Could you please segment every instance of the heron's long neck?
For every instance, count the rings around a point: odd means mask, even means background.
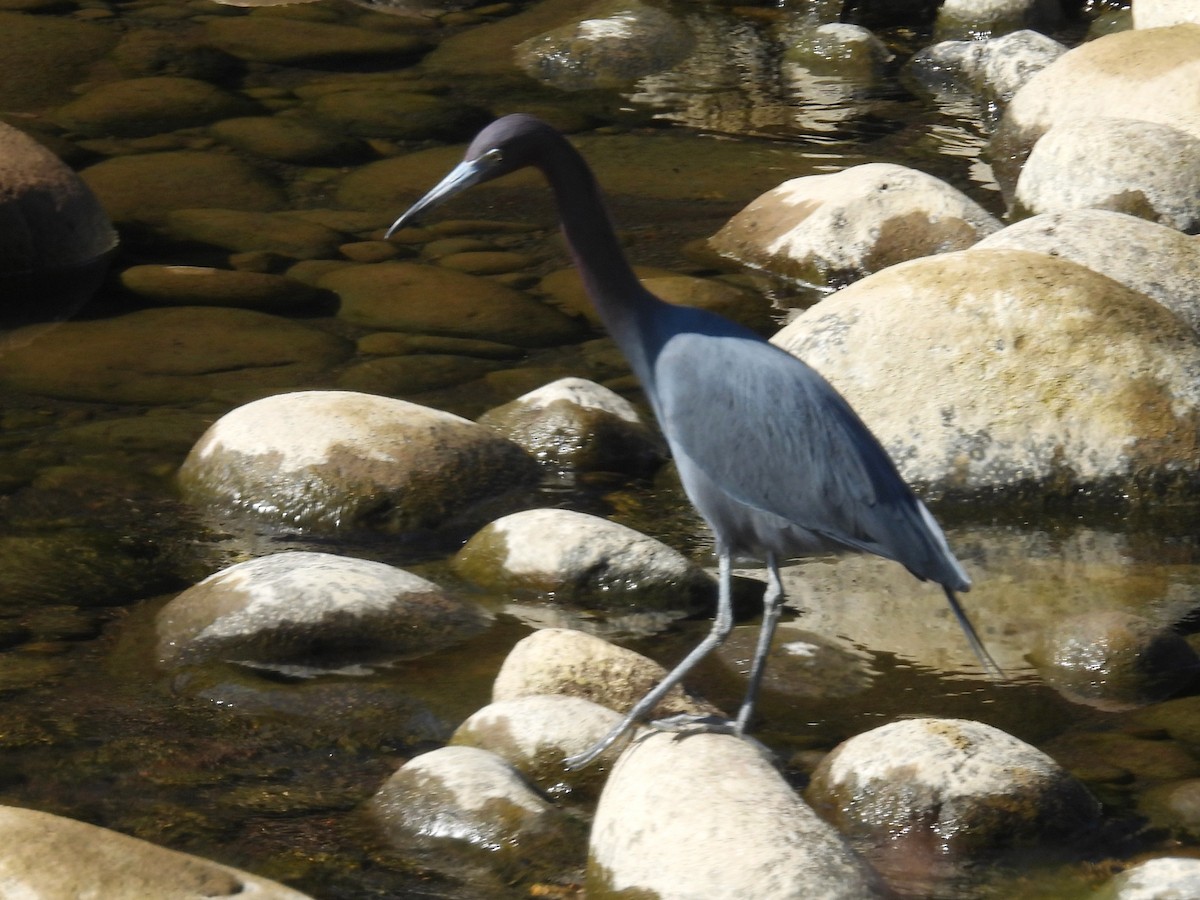
[[[639,375],[644,351],[641,345],[650,308],[660,302],[641,286],[621,247],[594,177],[584,160],[564,138],[564,150],[539,164],[553,189],[564,235],[588,295],[613,339],[617,342]]]

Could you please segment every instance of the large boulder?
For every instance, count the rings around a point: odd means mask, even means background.
[[[1034,216],[1017,222],[981,240],[972,250],[1029,250],[1074,261],[1155,299],[1200,332],[1200,242],[1172,228],[1135,216],[1104,209],[1077,209]]]
[[[1200,138],[1200,95],[1193,89],[1200,76],[1200,25],[1184,24],[1166,28],[1141,29],[1110,34],[1083,44],[1062,55],[1027,82],[1008,105],[990,146],[991,164],[1003,192],[1010,198],[1024,162],[1038,139],[1053,126],[1079,118],[1113,117],[1161,123]]]
[[[241,406],[215,422],[187,456],[178,475],[185,496],[194,503],[218,511],[247,514],[281,524],[319,529],[374,528],[397,533],[459,526],[511,490],[535,481],[539,467],[519,446],[482,426],[445,412],[394,399],[345,391],[302,391],[269,397]]]
[[[1161,123],[1107,117],[1092,119],[1074,119],[1051,127],[1034,145],[1017,182],[1014,203],[1014,216],[1088,208],[1106,209],[1131,214],[1186,232],[1200,231],[1200,137]]]
[[[1126,495],[1145,485],[1178,486],[1194,483],[1200,470],[1200,341],[1190,326],[1158,303],[1078,264],[1026,251],[972,250],[900,264],[848,287],[806,311],[776,335],[773,342],[807,361],[838,388],[889,450],[907,481],[946,491],[1036,490],[1069,495],[1083,488]]]

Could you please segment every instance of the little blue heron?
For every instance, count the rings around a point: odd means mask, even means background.
[[[527,115],[509,115],[487,126],[471,143],[462,162],[390,227],[388,236],[430,208],[469,187],[532,165],[541,171],[552,188],[566,241],[592,303],[640,382],[672,452],[684,490],[714,533],[719,566],[718,607],[710,633],[594,747],[565,761],[570,768],[582,768],[633,728],[703,657],[723,642],[732,628],[731,559],[738,554],[765,558],[767,573],[763,619],[745,697],[735,721],[681,715],[654,725],[680,730],[713,730],[742,735],[748,726],[784,597],[778,566],[779,560],[833,551],[863,551],[899,562],[919,579],[938,582],[975,653],[989,674],[1000,674],[955,596],[970,588],[970,580],[950,550],[939,526],[903,481],[890,457],[840,394],[815,370],[750,330],[708,311],[665,303],[642,287],[623,253],[591,170],[569,141],[544,122]]]

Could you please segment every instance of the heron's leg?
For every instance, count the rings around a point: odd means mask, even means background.
[[[764,611],[754,658],[752,664],[746,693],[736,721],[735,733],[741,735],[746,731],[760,688],[774,632],[779,619],[784,598],[783,588],[775,555],[769,552],[766,557],[768,574],[767,585],[764,593],[763,602]]]
[[[627,733],[659,703],[667,693],[685,677],[687,673],[709,653],[724,641],[732,629],[733,619],[731,596],[731,557],[727,550],[719,548],[719,583],[717,612],[710,632],[689,654],[634,706],[626,716],[604,737],[586,752],[564,759],[566,767],[573,770],[582,768],[590,763]]]

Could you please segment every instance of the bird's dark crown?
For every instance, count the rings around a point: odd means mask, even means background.
[[[500,118],[482,130],[470,144],[465,155],[465,161],[480,161],[484,166],[484,177],[480,180],[490,180],[530,165],[536,165],[548,143],[564,140],[558,132],[541,120],[533,116],[524,114],[514,114]]]

